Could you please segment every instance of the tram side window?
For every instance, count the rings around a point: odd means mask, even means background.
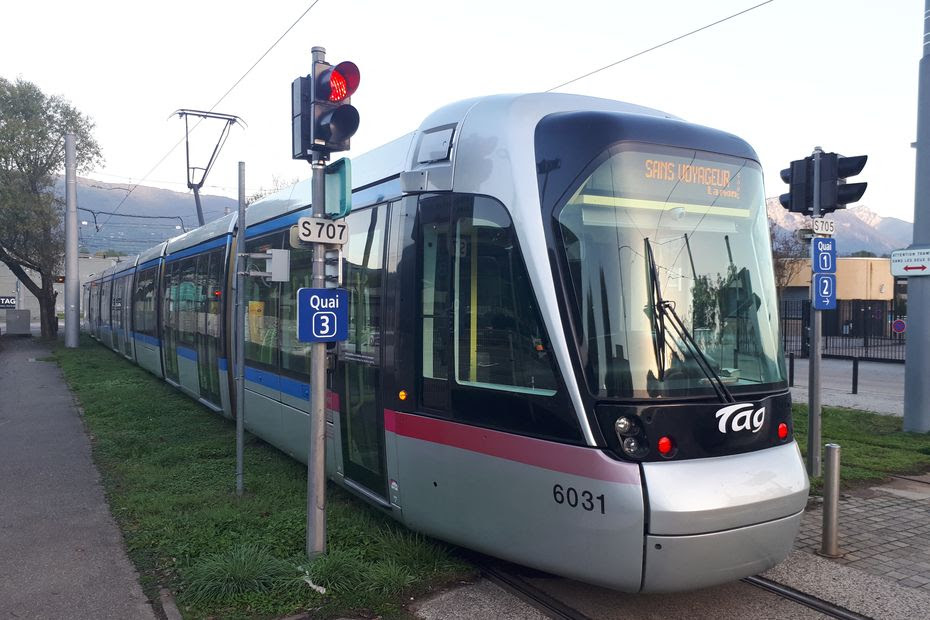
[[[172,297],[175,303],[177,320],[177,344],[193,349],[196,345],[197,321],[197,310],[201,304],[202,294],[197,282],[196,263],[196,256],[176,262],[174,281],[176,288]]]
[[[418,216],[421,281],[420,299],[421,341],[421,403],[424,407],[465,422],[541,437],[554,437],[575,442],[582,442],[579,426],[561,390],[550,346],[509,214],[500,203],[488,197],[446,194],[421,197]]]
[[[206,335],[211,338],[215,338],[217,354],[222,355],[224,351],[224,343],[222,335],[223,290],[224,286],[223,277],[225,273],[224,251],[217,250],[204,257],[204,265],[207,265],[207,260],[209,256],[209,267],[204,268],[208,270],[204,275],[204,282],[206,298],[205,302],[206,320]]]
[[[555,394],[556,384],[547,340],[534,301],[535,297],[507,214],[499,203],[478,197],[470,210],[464,210],[456,220],[454,228],[452,273],[455,282],[453,303],[454,325],[454,353],[455,377],[459,384],[537,394],[547,396]]]
[[[280,285],[262,278],[246,278],[245,296],[247,301],[245,323],[245,360],[276,367],[279,347],[279,309]],[[266,252],[270,249],[281,249],[283,245],[283,237],[279,232],[247,241],[245,250],[250,253],[259,253]],[[249,259],[247,271],[265,271],[265,261]]]
[[[157,268],[153,267],[140,272],[137,276],[136,280],[135,293],[133,297],[133,326],[135,332],[156,338],[156,284]]]
[[[291,276],[290,281],[283,285],[281,296],[281,361],[282,369],[302,375],[309,375],[310,366],[309,357],[310,344],[297,341],[297,291],[301,288],[307,288],[312,287],[312,253],[310,249],[295,249],[290,250],[291,263],[290,270]]]

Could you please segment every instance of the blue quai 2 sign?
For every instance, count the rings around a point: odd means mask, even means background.
[[[329,342],[346,341],[348,334],[348,291],[341,289],[330,289],[300,288],[297,293],[297,340],[301,342]]]

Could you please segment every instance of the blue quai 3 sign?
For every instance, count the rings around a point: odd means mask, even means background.
[[[330,289],[300,288],[297,295],[297,339],[301,342],[327,342],[346,341],[348,333],[348,291],[341,289]]]

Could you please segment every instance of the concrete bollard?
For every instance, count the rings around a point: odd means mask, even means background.
[[[817,554],[830,558],[837,558],[842,556],[839,550],[838,539],[838,519],[840,475],[840,445],[831,443],[825,445],[824,458],[823,520],[821,549]]]

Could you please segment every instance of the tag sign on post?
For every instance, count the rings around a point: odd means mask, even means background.
[[[348,340],[348,291],[344,289],[331,289],[299,288],[297,296],[297,340],[301,342],[334,342]]]

